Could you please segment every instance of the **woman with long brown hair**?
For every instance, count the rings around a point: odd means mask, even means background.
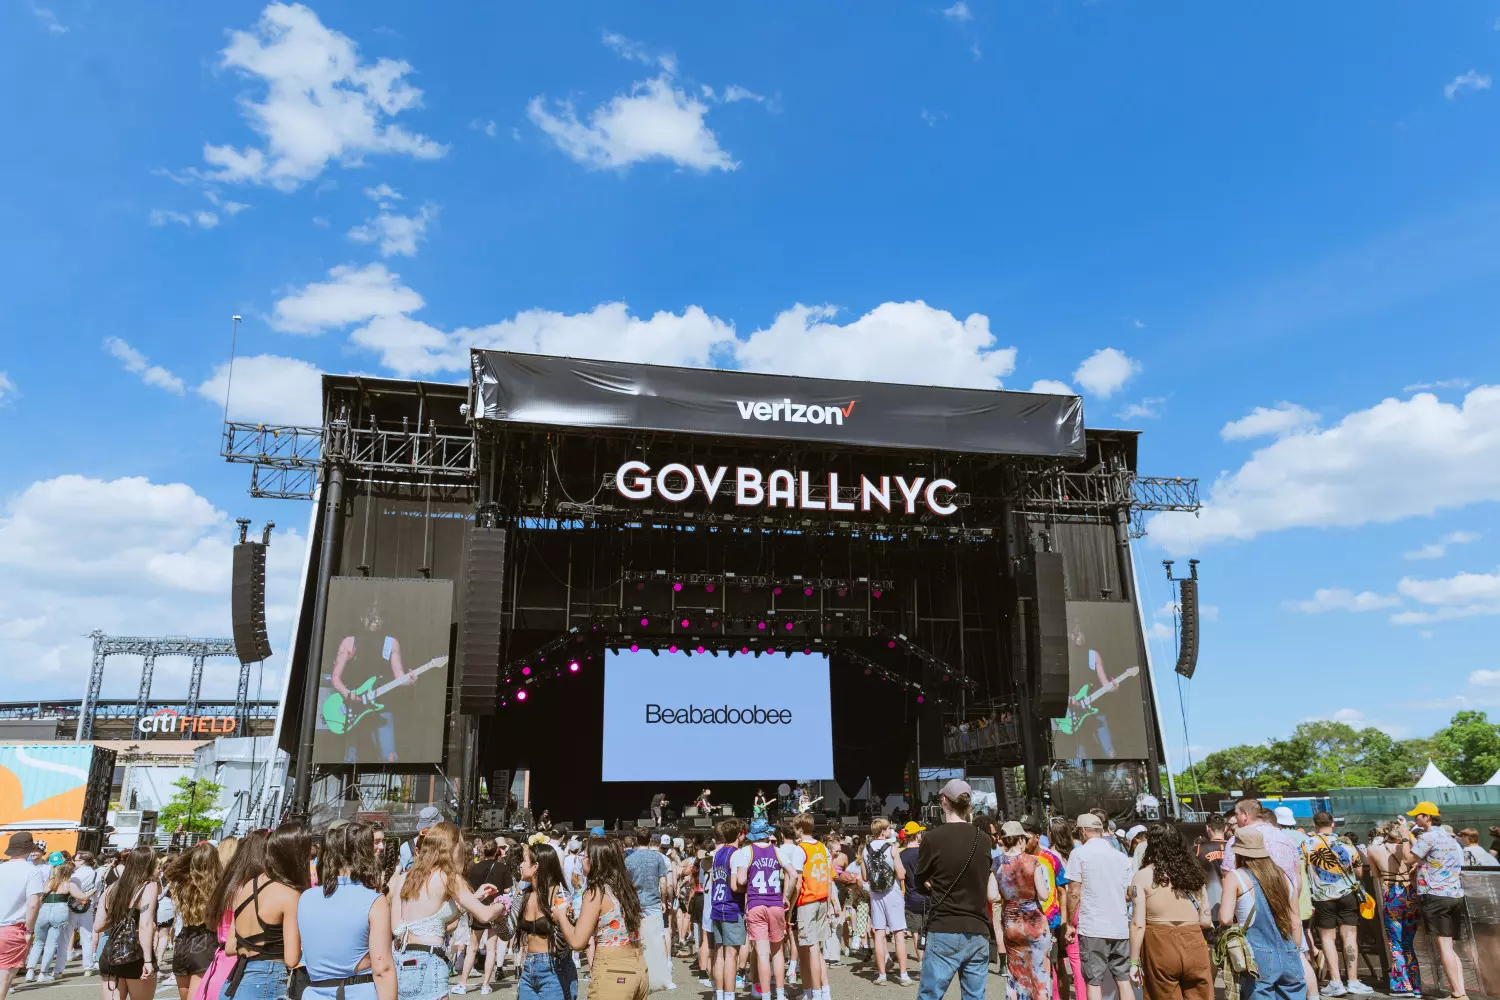
[[[1152,1000],[1214,1000],[1214,972],[1203,931],[1211,926],[1205,875],[1194,854],[1187,847],[1176,827],[1166,823],[1152,823],[1146,832],[1142,866],[1133,879],[1134,905],[1131,927],[1132,975],[1143,979],[1146,996]]]
[[[1261,826],[1239,828],[1232,848],[1236,867],[1224,876],[1220,923],[1241,927],[1253,952],[1259,976],[1242,975],[1240,984],[1241,1000],[1272,998],[1279,1000],[1302,1000],[1306,992],[1306,980],[1299,948],[1303,933],[1300,916],[1286,876],[1271,858]]]
[[[517,1000],[576,1000],[578,993],[578,974],[574,964],[572,948],[553,915],[558,909],[569,905],[561,865],[554,848],[543,840],[524,847],[518,871],[519,881],[526,885],[511,902],[506,923],[522,956],[517,987]]]
[[[236,856],[237,879],[244,879],[232,892],[234,914],[225,943],[225,953],[235,956],[235,965],[220,995],[226,1000],[278,1000],[285,995],[290,970],[300,962],[300,939],[296,917],[297,901],[309,882],[310,838],[302,822],[285,822],[265,839],[262,869],[257,871],[252,864],[238,864],[248,845],[243,842]]]
[[[154,996],[156,981],[154,946],[157,886],[155,879],[156,862],[155,851],[143,844],[123,855],[124,862],[120,877],[105,892],[95,918],[94,931],[108,935],[100,946],[99,967],[105,1000],[150,1000]]]
[[[181,928],[176,935],[173,946],[172,968],[181,1000],[189,1000],[212,961],[218,944],[214,931],[210,928],[209,904],[223,875],[218,849],[204,840],[176,858],[166,868],[166,881],[171,887]]]
[[[235,964],[235,957],[223,947],[231,932],[234,917],[233,898],[239,887],[253,876],[246,872],[259,873],[264,871],[265,844],[270,832],[264,829],[249,831],[243,839],[227,838],[220,842],[218,853],[221,864],[221,877],[206,906],[206,914],[217,918],[216,937],[219,945],[208,968],[191,994],[190,1000],[217,1000]]]
[[[383,880],[374,847],[374,830],[367,824],[338,821],[328,826],[318,858],[317,886],[302,892],[298,907],[298,923],[308,980],[303,1000],[396,1000],[397,986],[391,946],[390,909],[382,893]]]
[[[399,1000],[439,1000],[449,994],[449,957],[445,948],[446,936],[463,909],[483,923],[490,923],[507,911],[503,899],[484,904],[466,883],[464,843],[456,824],[443,821],[425,830],[411,868],[392,877],[389,884],[390,922],[398,946],[395,955]]]
[[[585,949],[592,939],[595,945],[593,962],[590,968],[589,996],[594,1000],[642,1000],[649,991],[648,975],[641,948],[641,908],[635,887],[625,867],[623,851],[618,841],[603,837],[591,837],[585,847],[583,870],[588,880],[576,923],[569,919],[569,906],[565,903],[555,906],[551,916],[574,951]]]

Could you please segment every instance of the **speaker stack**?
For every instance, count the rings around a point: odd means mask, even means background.
[[[458,652],[459,708],[460,714],[489,715],[496,713],[499,690],[499,640],[501,628],[506,542],[506,529],[475,527],[470,531],[465,559],[465,590]]]
[[[1175,669],[1178,674],[1191,679],[1195,672],[1198,654],[1199,610],[1197,581],[1196,576],[1179,581],[1179,599],[1181,623],[1181,633],[1179,647],[1179,654]]]
[[[1043,718],[1061,718],[1067,714],[1069,674],[1065,584],[1063,556],[1055,552],[1035,552],[1033,556],[1036,620],[1036,654],[1038,715]]]
[[[241,663],[259,662],[271,656],[271,648],[267,635],[265,608],[265,584],[266,546],[263,542],[243,541],[234,546],[232,569],[232,632],[237,656]]]

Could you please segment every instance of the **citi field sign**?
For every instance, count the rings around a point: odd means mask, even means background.
[[[238,721],[232,716],[192,716],[182,715],[171,709],[163,708],[148,716],[137,719],[135,726],[137,732],[148,735],[174,734],[184,738],[194,734],[217,736],[234,734]]]
[[[918,513],[924,508],[937,516],[953,515],[959,508],[951,501],[958,485],[945,478],[859,475],[858,482],[841,483],[838,472],[824,475],[780,469],[770,470],[741,466],[734,469],[732,481],[727,465],[710,470],[703,465],[665,464],[653,473],[651,466],[637,459],[623,463],[616,472],[615,487],[624,498],[639,501],[658,496],[671,503],[684,503],[699,493],[707,503],[712,503],[727,480],[736,506],[853,512]],[[841,499],[841,489],[852,490],[853,499]]]

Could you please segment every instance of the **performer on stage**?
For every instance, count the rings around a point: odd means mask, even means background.
[[[383,665],[388,662],[392,678],[409,685],[416,679],[408,675],[404,667],[399,639],[382,633],[383,620],[378,605],[372,605],[362,617],[363,634],[347,636],[340,641],[330,681],[335,690],[346,699],[354,698],[351,688],[356,688],[363,684],[373,675],[379,677],[385,673]],[[397,762],[394,717],[390,711],[384,710],[375,714],[378,726],[367,725],[350,733],[344,759],[346,763],[355,763],[360,756],[360,740],[372,740],[378,752],[378,759],[388,762]]]
[[[1132,668],[1113,678],[1108,675],[1100,651],[1087,648],[1087,672],[1074,670],[1073,683],[1078,685],[1077,692],[1069,700],[1069,724],[1067,730],[1079,740],[1089,759],[1115,759],[1116,753],[1106,712],[1094,706],[1094,702],[1101,696],[1115,691],[1126,677],[1133,676],[1136,670]],[[1075,646],[1085,647],[1086,640],[1081,625],[1075,622],[1070,637]],[[1089,690],[1097,679],[1098,685],[1093,691]]]
[[[650,807],[651,814],[655,823],[658,828],[664,824],[665,808],[669,803],[665,792],[658,792],[653,796]]]
[[[695,804],[701,811],[704,816],[711,816],[714,808],[710,800],[711,792],[711,788],[704,788]]]
[[[758,788],[755,794],[753,802],[753,819],[761,819],[765,818],[767,809],[769,804],[769,800],[762,789]]]

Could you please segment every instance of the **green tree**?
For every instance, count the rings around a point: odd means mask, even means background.
[[[1500,768],[1500,726],[1490,722],[1485,712],[1466,710],[1455,714],[1447,727],[1436,732],[1431,739],[1434,756],[1439,766],[1455,783],[1469,785],[1482,784]]]
[[[169,803],[158,812],[158,829],[167,834],[175,832],[179,824],[189,833],[206,834],[211,832],[218,826],[219,814],[218,802],[223,790],[221,785],[210,780],[181,777],[175,781],[173,787],[178,790]]]

